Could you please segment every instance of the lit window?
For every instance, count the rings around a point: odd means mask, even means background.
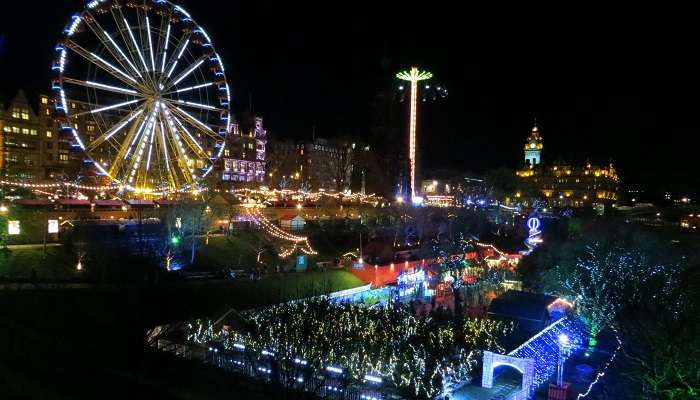
[[[60,154],[59,156],[59,160],[62,161],[68,161],[68,155],[66,154]]]
[[[12,118],[18,119],[21,118],[21,112],[20,108],[15,108],[17,107],[13,108],[12,109]]]
[[[53,134],[52,131],[48,130],[46,132],[46,137],[48,138],[52,138]]]
[[[45,111],[45,114],[48,116],[50,116],[51,112],[50,113],[50,109],[47,108]]]
[[[35,129],[31,129],[30,132],[30,134],[36,136],[37,134],[37,130]]]
[[[224,152],[224,156],[229,156],[229,149],[225,149]]]
[[[94,132],[95,130],[95,126],[93,125],[88,125],[87,127],[87,131],[90,132]]]
[[[71,103],[71,108],[74,109],[76,108],[76,103]]]
[[[27,109],[22,109],[21,112],[21,119],[25,120],[29,120],[29,110]]]
[[[78,123],[74,123],[74,125],[73,123],[74,129],[78,130],[79,128],[79,127]]]
[[[48,104],[48,98],[46,97],[42,97],[41,99],[41,103],[44,104]]]
[[[27,128],[22,128],[22,133],[28,135],[30,132],[31,131]]]
[[[20,133],[20,128],[15,126],[12,127],[12,132],[15,133]]]
[[[8,133],[12,131],[12,128],[9,126],[4,126],[3,129],[4,132],[8,132]]]

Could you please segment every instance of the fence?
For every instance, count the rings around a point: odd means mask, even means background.
[[[217,348],[209,348],[191,343],[183,343],[160,338],[154,345],[161,351],[167,351],[179,356],[214,365],[224,370],[241,374],[269,383],[273,378],[281,384],[287,387],[300,389],[314,394],[322,398],[338,400],[397,400],[404,399],[379,382],[362,381],[358,382],[350,381],[342,372],[332,371],[318,371],[305,366],[306,361],[295,359],[295,367],[288,368],[281,367],[263,354],[254,354],[243,349],[239,351],[230,351]]]

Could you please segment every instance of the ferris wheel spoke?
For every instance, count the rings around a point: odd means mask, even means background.
[[[165,91],[172,87],[175,86],[186,78],[204,63],[204,61],[208,59],[208,56],[202,56],[194,62],[194,64],[179,74],[170,81],[168,83],[165,87]]]
[[[143,67],[142,73],[146,76],[148,80],[152,80],[148,72],[148,67],[141,51],[141,47],[137,42],[130,25],[123,13],[121,8],[117,8],[116,10],[112,9],[112,16],[119,29],[124,42],[130,47],[130,51],[137,54],[140,62]],[[139,64],[135,60],[134,64]]]
[[[154,137],[157,135],[151,135],[150,138],[149,143],[149,147],[147,157],[146,168],[145,166],[146,171],[149,171],[150,169],[151,160],[153,147],[154,139]]]
[[[180,115],[186,121],[191,125],[195,127],[216,138],[221,139],[218,133],[213,130],[213,129],[190,114],[183,110],[177,106],[170,108],[174,113]]]
[[[178,129],[186,135],[181,135],[185,140],[185,142],[196,155],[201,158],[208,158],[208,156],[201,146],[184,125],[178,118],[170,113],[169,109],[166,108],[164,112],[171,128],[174,132]]]
[[[161,78],[161,82],[162,84],[164,79],[169,79],[174,71],[179,61],[183,55],[187,48],[190,41],[191,33],[188,32],[181,38],[176,47],[174,51],[170,61],[166,64],[165,71],[168,71],[166,76]]]
[[[140,89],[138,81],[117,67],[102,58],[96,54],[88,51],[76,43],[70,40],[66,41],[66,47],[70,49],[77,54],[81,56],[93,64],[99,67],[103,70],[131,87]]]
[[[125,61],[136,74],[139,78],[143,78],[139,70],[135,65],[134,63],[124,52],[118,45],[110,35],[105,31],[103,31],[105,36],[108,40],[115,48],[118,52],[124,59]]]
[[[177,186],[173,172],[171,169],[169,153],[167,146],[167,140],[163,131],[161,131],[159,136],[157,136],[158,146],[161,149],[163,157],[161,160],[164,161],[166,175],[170,188],[176,188]]]
[[[104,84],[99,82],[89,81],[84,81],[72,78],[65,77],[61,80],[65,83],[91,88],[97,89],[114,93],[116,93],[137,96],[142,96],[138,91],[130,89]]]
[[[199,89],[207,87],[214,85],[214,83],[212,82],[209,82],[202,84],[179,89],[164,93],[164,96],[170,95],[178,93],[188,92],[190,91]]]
[[[130,158],[129,168],[126,169],[127,177],[127,182],[130,184],[134,184],[138,185],[138,178],[137,174],[140,169],[145,150],[145,148],[150,136],[154,133],[155,127],[155,117],[156,111],[154,110],[147,120],[145,128],[142,131],[142,133],[136,142],[136,146]]]
[[[141,74],[121,48],[99,23],[90,13],[87,14],[91,17],[85,19],[87,25],[101,42],[106,49],[110,52],[115,60],[126,70],[128,66],[134,71],[139,78],[142,78]],[[126,62],[126,65],[122,62]]]
[[[83,115],[100,113],[106,111],[126,106],[137,103],[143,99],[135,99],[133,100],[127,101],[107,106],[98,107],[98,108],[78,113],[72,114],[75,118]]]
[[[210,105],[197,103],[188,101],[178,100],[169,100],[167,101],[173,103],[188,107],[200,109],[209,110],[220,112],[226,112],[227,110],[222,109]]]
[[[143,72],[147,74],[148,68],[148,67],[141,51],[140,44],[138,44],[131,28],[128,21],[125,17],[123,21],[129,36],[131,40],[133,47],[136,51],[142,64],[144,68]]]
[[[121,9],[122,8],[112,8],[111,13],[112,17],[118,29],[120,35],[124,44],[126,45],[131,63],[134,67],[138,75],[138,76],[142,77],[141,72],[142,72],[136,65],[139,63],[133,55],[134,54],[140,54],[138,51],[138,47],[134,47],[136,41],[132,41],[130,37],[131,32],[128,27],[128,23],[125,24],[126,19]]]
[[[123,118],[113,127],[109,130],[94,140],[86,147],[86,151],[90,152],[98,147],[105,141],[109,139],[124,128],[131,122],[145,111],[145,107],[141,107]]]
[[[187,183],[193,182],[195,178],[188,164],[189,158],[186,150],[182,143],[182,139],[175,126],[169,118],[166,112],[167,108],[163,107],[160,114],[167,119],[168,119],[167,128],[172,147],[175,148],[178,155],[177,160],[179,167],[183,174]],[[163,129],[163,125],[161,122],[161,129]]]
[[[160,70],[161,74],[165,74],[165,69],[168,50],[169,46],[170,38],[171,24],[169,23],[168,22],[167,27],[165,40],[164,49],[163,47],[162,61]]]
[[[117,176],[124,162],[129,159],[129,155],[133,146],[143,130],[148,120],[148,115],[142,115],[136,123],[132,125],[117,152],[117,154],[112,162],[109,172],[111,176]]]
[[[148,16],[147,15],[145,16],[147,31],[147,36],[149,48],[150,62],[151,60],[152,71],[156,71],[155,55],[154,53],[152,39],[152,35],[151,31],[150,20]]]

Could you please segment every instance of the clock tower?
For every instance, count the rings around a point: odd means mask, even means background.
[[[535,123],[525,145],[524,152],[525,163],[534,166],[540,164],[541,160],[541,152],[543,147],[543,143],[542,138],[539,133],[537,125]]]

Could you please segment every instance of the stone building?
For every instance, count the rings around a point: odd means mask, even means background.
[[[537,126],[534,126],[524,148],[524,166],[516,171],[518,188],[514,196],[516,200],[526,205],[533,205],[536,200],[543,200],[548,207],[596,207],[600,205],[611,204],[617,202],[621,184],[620,179],[612,162],[605,165],[597,165],[587,162],[581,165],[562,161],[546,164],[541,156],[543,148],[543,139]]]

